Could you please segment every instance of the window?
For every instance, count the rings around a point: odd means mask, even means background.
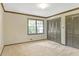
[[[29,20],[28,25],[29,29],[28,27],[29,31],[29,34],[33,34],[36,33],[36,21],[34,20]]]
[[[44,33],[44,21],[42,20],[37,20],[29,19],[28,22],[28,34],[40,34]]]
[[[37,21],[37,33],[43,33],[43,21]]]

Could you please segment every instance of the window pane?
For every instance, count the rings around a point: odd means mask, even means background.
[[[43,26],[43,21],[37,21],[37,26]]]
[[[36,33],[36,21],[34,20],[29,20],[28,25],[29,23],[28,27],[29,25],[29,34],[33,34]]]
[[[36,21],[34,20],[29,20],[29,26],[36,26],[36,23],[35,25]]]
[[[43,21],[37,21],[37,33],[43,33]]]

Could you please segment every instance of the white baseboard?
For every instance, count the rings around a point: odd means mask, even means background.
[[[33,40],[21,42],[9,44],[5,44],[4,46],[13,45],[25,43],[37,41],[46,40],[48,39],[39,39],[37,40]]]

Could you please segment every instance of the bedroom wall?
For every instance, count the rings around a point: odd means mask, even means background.
[[[0,3],[0,54],[1,54],[3,47],[3,12],[4,14],[3,9]]]
[[[53,16],[47,19],[48,20],[50,20],[54,18],[61,17],[61,42],[62,44],[66,44],[66,29],[65,20],[66,22],[65,16],[71,15],[74,14],[78,14],[79,13],[79,9],[65,13],[59,15]]]
[[[65,20],[65,16],[73,14],[75,14],[79,13],[79,12],[78,8],[77,10],[72,11],[58,15],[54,16],[51,17],[46,19],[37,17],[34,17],[23,15],[13,13],[9,13],[5,12],[4,15],[4,43],[5,45],[17,43],[26,42],[34,40],[47,39],[47,22],[46,24],[47,21],[45,20],[49,20],[54,18],[61,17],[61,43],[64,44],[66,43],[66,31]],[[45,28],[44,32],[46,33],[39,35],[27,35],[27,18],[32,18],[39,19],[43,19],[44,21],[44,27],[45,25],[44,30]],[[33,40],[30,40],[31,39]]]
[[[10,44],[19,43],[26,42],[36,40],[47,39],[47,35],[46,31],[48,30],[46,30],[47,26],[46,28],[47,23],[46,25],[46,19],[42,18],[29,16],[18,14],[5,12],[4,15],[4,44],[6,45]],[[28,18],[41,19],[45,20],[44,21],[44,34],[34,35],[27,35],[27,20]],[[33,40],[31,40],[31,39],[32,39]]]

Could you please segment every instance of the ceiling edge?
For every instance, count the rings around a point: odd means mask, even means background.
[[[22,13],[18,12],[10,11],[5,10],[5,8],[2,2],[1,4],[4,11],[5,12],[18,14],[24,15],[37,17],[44,18],[49,18],[55,16],[66,13],[71,11],[78,10],[79,8],[79,7],[74,8],[66,11],[62,12],[49,16],[46,17],[34,15],[30,14]]]
[[[66,13],[71,11],[78,10],[79,8],[79,7],[77,7],[72,9],[62,12],[61,12],[57,14],[52,15],[47,17],[48,18],[55,16]]]
[[[35,15],[23,13],[18,12],[10,11],[5,10],[5,8],[3,4],[4,3],[1,3],[2,7],[4,11],[4,12],[13,13],[17,14],[30,16],[43,18],[48,18],[46,17]]]

